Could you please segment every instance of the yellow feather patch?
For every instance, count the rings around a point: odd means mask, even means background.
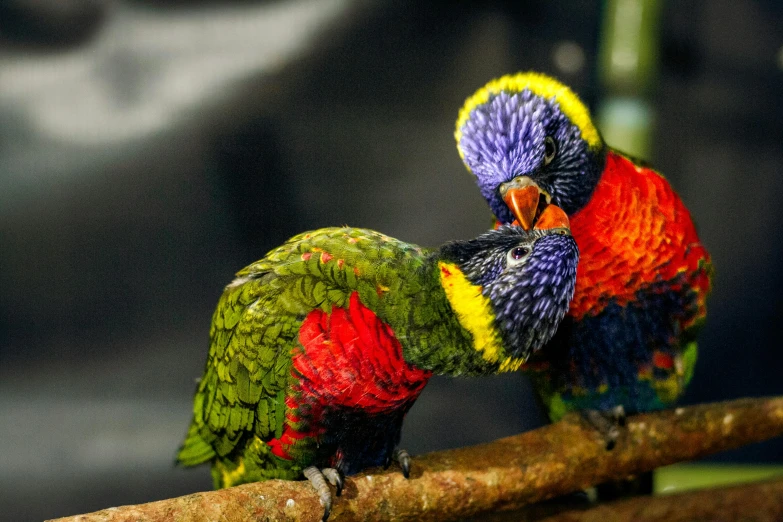
[[[449,302],[463,328],[470,332],[473,338],[474,349],[482,353],[482,358],[492,363],[498,363],[500,372],[516,371],[524,361],[517,358],[505,357],[505,351],[502,345],[500,337],[494,325],[494,316],[491,305],[490,300],[482,294],[482,287],[471,284],[458,267],[451,263],[439,262],[441,282]]]
[[[218,461],[215,462],[215,466],[217,466],[222,476],[223,482],[222,487],[225,488],[231,487],[239,483],[245,472],[245,465],[244,461],[240,456],[239,463],[232,471],[228,469]]]
[[[515,93],[528,89],[535,95],[548,99],[555,98],[565,116],[580,129],[582,138],[586,141],[591,149],[595,150],[601,147],[602,141],[596,128],[593,124],[588,110],[579,98],[569,87],[546,75],[532,72],[506,75],[491,81],[468,98],[460,110],[456,125],[455,136],[458,146],[461,140],[463,128],[475,108],[489,101],[490,95],[502,92]],[[463,151],[459,150],[460,156],[464,159]]]

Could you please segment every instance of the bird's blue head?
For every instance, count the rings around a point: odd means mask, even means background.
[[[502,341],[502,348],[482,347],[487,358],[501,363],[501,371],[515,368],[551,339],[568,310],[575,289],[578,249],[569,229],[568,219],[563,211],[554,205],[549,205],[535,228],[529,231],[517,226],[503,225],[472,240],[455,242],[443,246],[440,251],[440,260],[454,264],[451,269],[460,273],[474,290],[461,293],[455,292],[454,273],[448,272],[447,295],[452,306],[476,339],[486,338],[482,329],[484,313]]]
[[[455,133],[459,152],[469,170],[475,175],[482,194],[501,223],[511,223],[516,217],[524,228],[529,230],[547,203],[554,203],[571,216],[587,203],[600,178],[605,158],[605,147],[586,107],[568,87],[547,76],[536,73],[520,73],[502,77],[487,84],[467,100],[460,112]]]

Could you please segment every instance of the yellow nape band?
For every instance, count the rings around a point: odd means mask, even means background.
[[[489,299],[482,294],[482,288],[469,282],[462,272],[454,263],[439,262],[441,282],[448,300],[460,323],[473,337],[474,348],[482,354],[482,358],[489,362],[499,364],[499,372],[505,372],[517,370],[524,361],[516,358],[507,357],[499,335],[494,325],[494,313]]]
[[[534,72],[528,72],[502,76],[491,81],[468,98],[460,110],[456,125],[455,136],[459,148],[463,128],[475,108],[489,101],[490,97],[503,91],[514,94],[528,89],[534,94],[546,99],[556,99],[564,115],[580,130],[582,138],[586,141],[591,149],[595,150],[601,147],[602,142],[599,134],[591,119],[589,111],[579,98],[569,87],[546,75]],[[464,158],[463,151],[459,150],[460,156]]]

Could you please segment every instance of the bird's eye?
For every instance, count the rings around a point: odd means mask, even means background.
[[[550,136],[545,137],[545,143],[544,165],[547,165],[552,162],[557,152],[557,148],[555,140]]]
[[[508,251],[507,257],[507,262],[509,266],[514,266],[519,264],[523,262],[530,253],[530,249],[526,247],[521,246],[517,246]]]

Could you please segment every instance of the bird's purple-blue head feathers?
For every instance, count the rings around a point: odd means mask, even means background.
[[[568,220],[563,211],[551,204],[540,220],[540,226],[528,231],[518,226],[504,225],[473,240],[450,243],[441,248],[441,259],[455,264],[471,285],[478,287],[491,306],[491,313],[507,354],[520,363],[551,339],[568,310],[575,289],[578,249],[568,227]]]
[[[546,204],[555,203],[571,216],[587,203],[600,177],[605,157],[605,148],[585,106],[568,87],[545,75],[534,73],[519,73],[494,80],[480,89],[466,101],[459,115],[455,136],[460,154],[469,170],[475,175],[482,194],[501,223],[511,223],[519,212],[530,219],[520,219],[522,227],[529,229]]]

